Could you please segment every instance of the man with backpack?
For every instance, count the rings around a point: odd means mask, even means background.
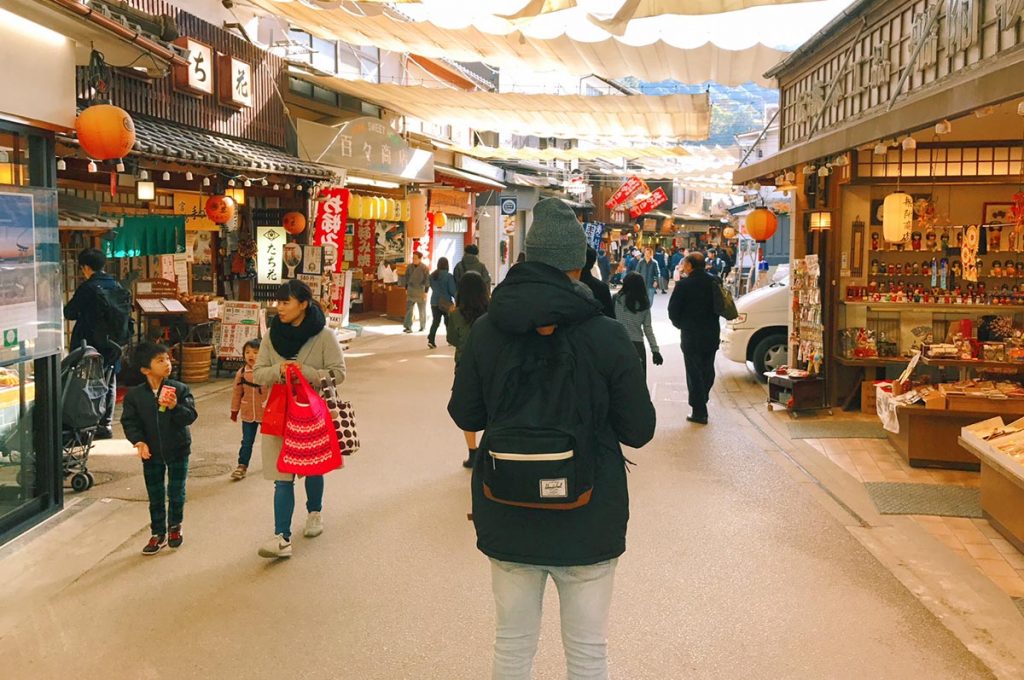
[[[702,253],[695,252],[686,256],[683,261],[683,269],[686,276],[677,283],[668,304],[669,317],[674,326],[680,329],[689,403],[692,413],[685,420],[705,426],[708,422],[707,402],[715,379],[714,359],[720,343],[720,328],[719,317],[724,303],[720,281],[705,269],[705,259]]]
[[[109,274],[105,273],[106,257],[99,249],[89,248],[79,254],[78,261],[84,280],[64,309],[64,318],[75,321],[70,342],[72,351],[79,348],[83,342],[97,350],[103,357],[105,366],[112,369],[108,389],[107,405],[96,434],[95,439],[108,439],[112,437],[112,423],[116,392],[116,375],[119,370],[123,346],[130,341],[132,322],[131,294]]]
[[[536,205],[534,224],[526,239],[527,262],[514,267],[494,292],[488,313],[477,321],[462,352],[448,411],[462,430],[484,431],[472,479],[473,515],[479,549],[490,558],[497,619],[492,678],[499,680],[529,679],[540,632],[543,595],[549,575],[559,590],[561,621],[569,678],[608,678],[607,630],[616,561],[624,551],[629,509],[625,458],[620,444],[641,448],[654,436],[655,412],[636,353],[622,325],[602,315],[601,306],[578,280],[586,259],[587,240],[571,208],[560,199],[544,199]]]
[[[486,290],[490,291],[491,283],[491,278],[486,266],[479,260],[479,247],[474,244],[471,244],[465,247],[463,258],[455,267],[453,273],[457,284],[461,279],[463,274],[468,271],[475,271],[482,277]]]

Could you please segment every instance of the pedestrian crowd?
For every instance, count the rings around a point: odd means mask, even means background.
[[[489,558],[496,609],[493,677],[500,680],[529,679],[539,639],[543,594],[549,577],[558,589],[568,678],[608,678],[607,631],[615,570],[625,548],[629,509],[625,447],[642,448],[655,436],[656,417],[647,382],[648,347],[655,367],[664,363],[651,318],[658,294],[671,294],[666,311],[680,334],[692,423],[707,424],[723,292],[721,282],[731,268],[728,253],[624,247],[613,254],[591,247],[572,209],[558,198],[538,201],[523,253],[492,291],[490,273],[471,244],[455,268],[442,256],[431,272],[417,251],[398,280],[407,293],[403,332],[427,331],[427,306],[431,313],[427,344],[434,351],[442,322],[454,354],[454,380],[447,412],[465,437],[477,548]],[[246,479],[258,433],[263,477],[273,483],[274,534],[257,549],[260,556],[273,559],[292,557],[296,478],[301,478],[307,504],[302,536],[313,539],[323,533],[324,473],[342,466],[337,385],[347,375],[342,349],[307,284],[292,279],[276,290],[277,307],[266,338],[246,343],[233,386],[229,418],[241,424],[241,442],[232,481]],[[181,547],[192,424],[199,416],[188,385],[171,379],[171,357],[167,346],[146,342],[135,348],[134,363],[145,379],[125,395],[121,424],[141,459],[150,508],[151,536],[142,553]],[[125,339],[118,323],[118,283],[104,271],[105,259],[99,251],[84,251],[78,260],[86,279],[64,311],[77,322],[73,338],[103,349],[106,363],[116,365]],[[100,432],[109,431],[111,411],[100,424]]]

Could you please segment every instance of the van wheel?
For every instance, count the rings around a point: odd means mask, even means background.
[[[784,365],[787,358],[786,336],[781,334],[768,336],[760,341],[753,350],[753,364],[757,378],[761,382],[767,382],[764,372],[775,370]]]

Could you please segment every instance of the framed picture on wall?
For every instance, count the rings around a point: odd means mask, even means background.
[[[858,278],[864,274],[865,229],[865,225],[858,215],[852,226],[851,236],[850,265],[851,275]]]
[[[983,203],[983,215],[981,223],[984,225],[1001,224],[1000,225],[1009,223],[1011,214],[1012,203]]]

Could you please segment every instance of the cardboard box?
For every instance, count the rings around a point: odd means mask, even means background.
[[[877,412],[876,407],[877,403],[876,390],[876,385],[875,381],[863,381],[861,392],[861,412],[867,414],[874,414]]]
[[[920,388],[919,392],[924,402],[925,408],[929,410],[947,410],[947,402],[946,395],[939,390],[934,388]]]

